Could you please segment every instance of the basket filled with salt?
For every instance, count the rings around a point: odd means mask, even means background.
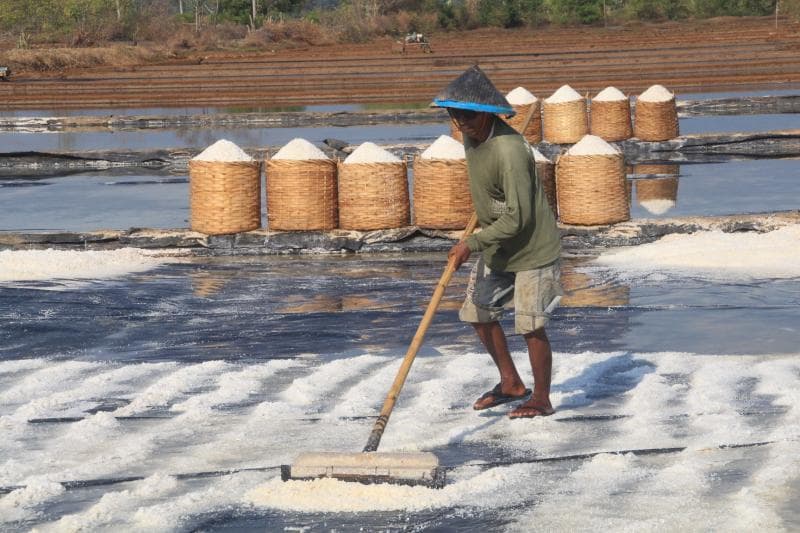
[[[545,195],[554,214],[558,214],[557,194],[556,190],[555,171],[555,165],[552,161],[542,154],[536,148],[531,147],[536,169],[536,174],[542,185]]]
[[[338,165],[339,221],[340,229],[368,230],[398,228],[409,225],[410,213],[407,168],[406,162],[371,142],[365,142],[358,147],[342,162]]]
[[[306,230],[329,230],[338,227],[338,195],[336,162],[328,157],[323,151],[305,139],[296,138],[285,145],[265,163],[267,223],[269,230],[301,231]]]
[[[638,97],[635,105],[634,136],[642,141],[660,141],[672,139],[679,135],[679,129],[675,97],[670,91],[661,85],[653,85]]]
[[[556,165],[556,178],[558,205],[560,219],[564,224],[589,225],[612,224],[630,219],[630,203],[623,155],[614,147],[599,137],[592,135],[587,135],[558,158]]]
[[[255,160],[235,144],[224,139],[218,141],[189,161],[190,187],[190,226],[192,230],[211,235],[229,234],[257,229],[261,227],[261,162]]]
[[[512,106],[516,113],[513,117],[506,119],[507,123],[524,136],[527,141],[532,144],[536,144],[542,142],[541,105],[540,100],[529,91],[522,87],[518,87],[506,94],[506,99]],[[523,127],[529,114],[531,114],[531,119],[524,132],[519,130]]]
[[[543,102],[543,137],[546,142],[557,144],[571,144],[577,142],[589,132],[586,99],[568,85],[564,85]]]
[[[615,87],[608,87],[591,99],[590,116],[590,133],[608,141],[621,141],[632,137],[632,129],[629,98]]]
[[[413,165],[413,217],[415,226],[431,229],[465,229],[473,210],[464,146],[450,136],[442,135],[415,159]]]

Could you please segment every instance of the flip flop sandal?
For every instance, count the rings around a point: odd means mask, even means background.
[[[498,383],[493,389],[482,394],[475,403],[477,404],[482,401],[492,399],[489,402],[478,407],[473,404],[473,410],[483,410],[510,402],[523,399],[529,396],[533,392],[529,389],[525,389],[524,393],[520,395],[512,395],[506,394],[501,391],[501,384]]]

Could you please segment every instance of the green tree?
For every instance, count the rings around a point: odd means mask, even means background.
[[[544,3],[551,21],[558,24],[593,24],[603,20],[603,4],[602,0],[545,0]]]

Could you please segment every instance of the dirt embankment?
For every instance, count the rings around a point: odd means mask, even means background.
[[[158,64],[67,70],[54,77],[24,72],[16,74],[9,83],[0,83],[0,109],[202,106],[241,106],[270,108],[333,103],[383,104],[416,102],[426,103],[448,82],[472,64],[478,63],[504,92],[521,85],[543,98],[565,83],[589,95],[611,85],[633,95],[658,82],[679,93],[771,88],[800,88],[800,23],[781,20],[778,29],[771,18],[727,18],[706,21],[606,28],[491,30],[431,35],[432,54],[413,49],[402,55],[389,39],[362,45],[339,45],[260,53],[206,53]]]

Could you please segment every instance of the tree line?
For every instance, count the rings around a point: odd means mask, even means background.
[[[254,31],[276,23],[302,20],[305,29],[314,24],[334,34],[339,41],[355,41],[412,31],[458,30],[484,27],[513,27],[546,25],[619,24],[635,20],[652,21],[706,18],[720,16],[760,16],[777,15],[800,16],[800,0],[0,0],[0,34],[17,40],[17,45],[22,48],[32,40],[66,42],[75,45],[88,45],[105,41],[159,40],[173,34],[178,27],[192,27],[194,31],[222,25],[242,27]]]

